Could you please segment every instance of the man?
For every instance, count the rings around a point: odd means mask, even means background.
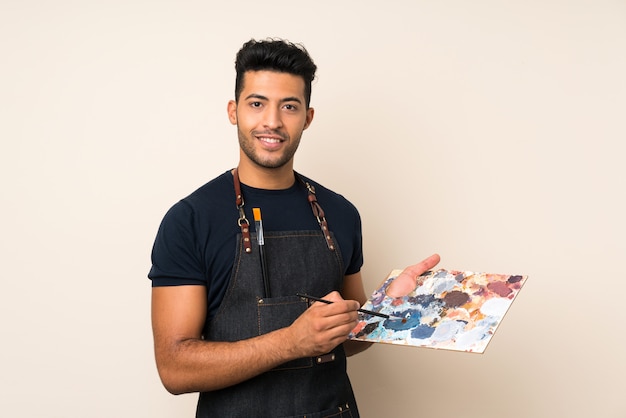
[[[360,272],[363,260],[360,217],[355,207],[342,197],[294,171],[293,159],[303,132],[312,122],[315,110],[310,106],[311,84],[317,68],[303,47],[283,40],[252,41],[243,45],[236,58],[235,100],[228,103],[228,118],[237,128],[240,147],[239,163],[236,169],[225,172],[173,206],[163,219],[153,249],[153,265],[149,275],[152,280],[152,317],[157,367],[164,386],[172,393],[200,392],[196,417],[220,417],[359,416],[346,368],[346,357],[368,348],[368,343],[347,340],[347,336],[357,323],[358,309],[366,300]],[[439,262],[437,255],[405,270],[409,282]],[[265,244],[260,247],[253,209],[261,210]],[[334,303],[309,303],[296,293],[322,297]]]

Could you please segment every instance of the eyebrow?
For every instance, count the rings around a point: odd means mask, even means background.
[[[296,102],[300,104],[302,103],[301,99],[297,97],[293,96],[295,97],[287,97],[280,99],[279,103],[292,102]],[[247,96],[246,96],[245,100],[252,99],[259,99],[269,101],[269,98],[260,94],[253,93]]]

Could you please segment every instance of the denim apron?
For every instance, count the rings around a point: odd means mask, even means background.
[[[285,231],[264,233],[267,268],[270,281],[271,297],[265,297],[256,233],[250,233],[245,222],[239,220],[242,231],[238,236],[238,246],[229,284],[223,300],[216,314],[205,326],[205,339],[212,341],[235,341],[255,337],[289,325],[308,308],[308,302],[294,295],[298,293],[323,296],[332,291],[341,289],[343,281],[343,263],[333,235],[322,227],[320,231]],[[219,390],[200,393],[196,417],[296,417],[317,418],[328,417],[355,418],[359,416],[350,382],[346,372],[346,358],[343,346],[339,345],[331,352],[321,356],[297,359],[283,364],[267,372],[239,384]],[[239,181],[235,172],[236,194]],[[243,199],[238,206],[242,215]],[[312,204],[311,191],[309,187],[309,200]],[[320,218],[314,207],[315,216]]]

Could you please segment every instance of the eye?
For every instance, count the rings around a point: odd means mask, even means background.
[[[259,101],[253,101],[255,102],[250,102],[250,104],[249,105],[254,108],[260,108],[262,105],[263,104]]]
[[[287,110],[292,111],[296,111],[298,109],[296,105],[292,104],[285,104],[284,108]]]

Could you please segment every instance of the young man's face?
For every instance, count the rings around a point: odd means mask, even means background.
[[[298,147],[302,133],[311,123],[315,111],[311,108],[307,109],[304,94],[305,86],[303,78],[292,74],[269,71],[249,71],[244,74],[243,87],[237,102],[231,100],[228,105],[228,113],[230,122],[237,125],[242,160],[264,168],[280,168],[287,164],[292,165],[294,155]]]

